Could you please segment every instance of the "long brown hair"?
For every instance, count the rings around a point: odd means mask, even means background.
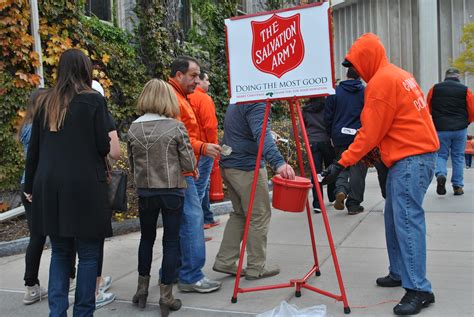
[[[57,79],[56,84],[47,95],[43,110],[44,110],[44,126],[49,128],[50,131],[57,131],[62,128],[68,108],[70,102],[76,94],[86,91],[91,90],[92,78],[92,64],[89,58],[79,49],[68,49],[61,55],[57,69]]]

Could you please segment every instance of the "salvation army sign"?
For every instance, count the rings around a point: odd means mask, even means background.
[[[229,67],[229,89],[231,96],[231,103],[239,103],[272,99],[282,99],[294,97],[304,97],[334,94],[334,76],[332,58],[332,47],[330,31],[330,23],[329,4],[325,2],[296,8],[270,12],[266,12],[262,14],[237,17],[225,20],[227,39],[227,48]]]
[[[274,14],[268,20],[260,22],[252,21],[251,24],[253,34],[252,45],[252,61],[256,68],[260,71],[274,75],[279,78],[286,73],[300,65],[304,57],[304,45],[300,27],[300,14],[296,14],[287,18],[281,17]]]

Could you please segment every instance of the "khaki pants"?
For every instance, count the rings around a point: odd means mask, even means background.
[[[240,245],[243,237],[248,205],[250,198],[254,171],[243,171],[235,169],[225,168],[221,168],[221,172],[224,184],[226,185],[234,210],[231,214],[226,226],[223,238],[216,260],[216,265],[230,267],[235,265],[239,258],[240,252]],[[265,168],[261,168],[259,172],[253,208],[251,218],[246,249],[247,253],[247,274],[252,275],[258,275],[263,271],[265,264],[266,256],[267,236],[271,214],[271,210],[268,185],[267,180],[267,172]]]

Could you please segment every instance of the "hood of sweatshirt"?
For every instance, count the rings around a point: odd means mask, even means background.
[[[354,93],[364,89],[364,86],[360,80],[346,80],[341,82],[340,81],[339,85],[341,88],[349,92]]]
[[[366,33],[356,40],[345,57],[353,66],[364,81],[368,83],[379,69],[380,68],[389,64],[384,47],[379,38],[374,33]]]

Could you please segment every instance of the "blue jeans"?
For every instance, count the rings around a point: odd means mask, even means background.
[[[436,153],[428,153],[420,155],[410,156],[398,161],[389,169],[386,186],[387,194],[385,205],[385,229],[387,248],[390,264],[389,271],[392,278],[402,281],[402,286],[407,289],[431,292],[431,283],[426,277],[426,230],[424,212],[422,205],[424,197],[433,177],[436,157]]]
[[[435,175],[438,176],[442,175],[446,177],[447,175],[447,161],[450,153],[451,154],[452,168],[452,173],[451,182],[453,186],[462,187],[464,186],[463,180],[464,158],[464,153],[466,145],[467,133],[467,129],[461,129],[463,130],[451,131],[437,131],[438,136],[440,143],[440,148],[438,152],[438,158],[437,158]]]
[[[187,186],[185,196],[180,231],[181,266],[179,270],[179,279],[180,283],[189,284],[195,283],[204,277],[202,270],[205,263],[205,245],[203,224],[203,214],[201,204],[193,177],[186,176]]]
[[[71,272],[71,263],[72,259],[75,254],[74,244],[75,244],[79,258],[73,315],[79,317],[93,316],[95,309],[95,296],[97,272],[100,245],[101,239],[66,238],[50,236],[52,248],[51,262],[49,274],[48,295],[48,300],[50,312],[50,317],[60,317],[67,316],[67,311],[69,304],[68,300],[69,286],[69,280]]]
[[[150,272],[153,255],[153,248],[156,237],[156,231],[158,216],[160,212],[162,213],[163,225],[163,237],[162,241],[163,247],[163,251],[162,264],[160,272],[160,278],[163,284],[167,285],[172,283],[175,277],[175,271],[178,264],[180,254],[179,235],[180,223],[183,206],[184,198],[176,195],[163,194],[149,197],[139,197],[139,211],[141,234],[138,257],[138,271],[140,276],[149,276]]]
[[[466,167],[469,167],[469,169],[472,165],[472,154],[465,154],[465,157]]]
[[[201,156],[199,162],[198,166],[199,174],[199,178],[195,182],[197,192],[200,199],[204,217],[204,223],[213,223],[214,221],[213,215],[211,211],[210,212],[209,192],[210,175],[213,167],[214,159],[210,157],[206,156]]]

